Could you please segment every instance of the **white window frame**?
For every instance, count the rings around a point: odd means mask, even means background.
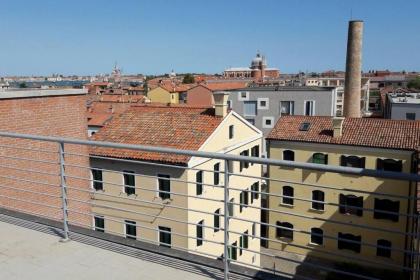
[[[257,109],[260,110],[268,110],[269,108],[269,98],[258,98],[257,101]],[[260,102],[262,101],[265,101],[266,102],[266,106],[261,106]]]
[[[307,102],[311,102],[312,104],[312,108],[311,112],[312,111],[310,115],[308,116],[315,116],[315,111],[316,101],[314,100],[304,100],[304,110],[303,115],[305,115],[306,116]]]
[[[243,116],[246,118],[250,117],[255,118],[257,116],[258,112],[258,101],[256,101],[250,100],[252,101],[247,100],[242,103],[243,105]],[[245,104],[249,104],[250,103],[257,105],[255,107],[255,114],[253,115],[245,114]],[[247,102],[249,103],[244,103]]]
[[[262,120],[262,127],[265,128],[273,128],[274,126],[274,117],[266,116],[267,117],[263,117]],[[271,120],[271,125],[266,125],[266,120]]]
[[[123,223],[124,238],[127,238],[127,235],[126,226],[128,223],[127,224],[125,219],[124,218],[122,225]],[[134,240],[137,240],[138,235],[137,234],[137,222],[136,220],[134,225],[136,228],[136,235]],[[131,225],[133,225],[132,223]]]
[[[171,244],[170,242],[169,247],[172,247],[172,228],[168,226],[166,226],[158,225],[157,228],[156,233],[157,231],[157,237],[156,235],[157,242],[159,245],[159,247],[161,243],[160,238],[160,231],[159,227],[166,227],[171,229],[171,234],[170,232],[171,238]]]
[[[105,217],[102,215],[97,215],[95,213],[92,217],[92,228],[95,232],[96,231],[95,218],[100,218],[104,219],[104,226],[105,224]],[[105,231],[105,225],[104,227],[104,233]]]
[[[159,194],[160,190],[159,189],[159,175],[169,176],[169,180],[171,180],[171,178],[172,178],[170,174],[164,173],[157,172],[159,173],[155,173],[156,183],[156,198],[160,198]]]
[[[232,109],[232,104],[233,106],[232,100],[227,100],[227,103],[228,109]]]
[[[238,101],[248,101],[249,99],[249,92],[247,91],[239,91],[238,94]],[[244,93],[247,95],[244,97],[242,97],[242,93]]]

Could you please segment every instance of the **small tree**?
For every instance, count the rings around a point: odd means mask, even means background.
[[[19,84],[19,88],[27,88],[27,86],[25,82],[23,82]]]
[[[408,85],[407,83],[408,88],[419,89],[420,89],[420,77],[417,77],[413,79],[408,82]]]
[[[185,74],[185,75],[182,82],[185,84],[191,84],[195,82],[194,76],[193,75],[188,73],[189,74]]]

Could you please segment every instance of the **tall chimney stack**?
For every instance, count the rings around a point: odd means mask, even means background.
[[[346,65],[345,82],[344,93],[344,117],[361,118],[361,113],[360,109],[361,103],[361,83],[362,47],[363,25],[363,21],[359,20],[353,20],[349,22]]]

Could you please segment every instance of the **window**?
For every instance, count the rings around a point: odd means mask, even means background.
[[[283,195],[282,200],[282,204],[293,205],[294,203],[294,198],[293,200],[294,193],[294,189],[292,187],[288,186],[283,186],[283,192],[282,190]]]
[[[284,150],[283,153],[283,160],[294,161],[294,151],[288,150]]]
[[[159,245],[161,246],[170,248],[171,246],[171,228],[167,227],[163,227],[159,226]]]
[[[196,226],[196,245],[197,247],[202,245],[203,243],[203,228],[204,220],[201,220]]]
[[[311,228],[311,239],[310,243],[319,245],[323,245],[323,230],[319,228]]]
[[[365,168],[365,157],[350,156],[346,156],[342,155],[341,158],[341,166],[354,167],[361,168]]]
[[[263,128],[272,128],[274,125],[274,117],[263,117],[263,121],[262,119],[263,123],[262,124]]]
[[[124,180],[124,192],[128,195],[135,194],[135,176],[132,174],[130,174],[135,172],[131,171],[122,171],[125,173],[123,174]]]
[[[242,172],[242,170],[249,167],[249,162],[247,161],[240,161],[240,172]],[[240,155],[243,156],[249,156],[249,150],[245,150],[241,152]]]
[[[203,191],[203,183],[202,185],[203,179],[203,171],[198,171],[196,174],[196,195],[199,196],[197,195],[202,195]]]
[[[131,239],[136,239],[137,231],[136,222],[134,221],[125,220],[125,234],[126,238]]]
[[[392,201],[388,199],[381,199],[375,198],[374,205],[374,218],[377,219],[383,219],[390,220],[396,222],[399,220],[399,212],[400,202],[398,201]]]
[[[99,190],[103,190],[103,181],[102,170],[94,169],[91,170],[92,174],[92,180],[93,180],[92,184],[93,188],[97,191]]]
[[[415,120],[416,118],[416,113],[406,113],[406,120]]]
[[[243,112],[244,116],[256,116],[257,114],[257,102],[253,101],[244,101],[243,108]]]
[[[170,176],[168,175],[158,174],[158,181],[159,193],[159,197],[163,199],[170,199],[171,195],[170,194]]]
[[[268,109],[269,107],[269,99],[267,98],[258,98],[258,109]]]
[[[362,216],[364,210],[359,208],[363,208],[363,197],[358,197],[354,195],[348,195],[340,194],[339,197],[339,212],[343,214],[353,215]]]
[[[240,101],[248,100],[249,96],[248,97],[248,92],[244,91],[240,92],[239,91],[239,96],[238,96]]]
[[[240,194],[240,213],[242,213],[243,208],[246,207],[247,207],[248,203],[248,199],[249,195],[247,194],[250,193],[246,190],[247,191],[242,191]]]
[[[377,161],[377,169],[380,170],[398,172],[402,172],[402,160],[386,159],[382,159],[378,158]]]
[[[239,251],[239,255],[243,255],[242,254],[243,249],[248,249],[248,229],[247,232],[246,230],[242,236],[240,236],[239,245],[240,250]]]
[[[324,165],[328,164],[328,156],[327,154],[319,153],[314,153],[312,157],[312,161],[313,163],[322,164],[326,164]]]
[[[293,225],[289,223],[285,222],[281,223],[282,222],[276,222],[276,237],[279,238],[286,238],[292,240],[293,240]]]
[[[377,241],[377,251],[376,255],[378,256],[390,258],[391,256],[391,250],[392,244],[390,241],[382,239],[381,239]]]
[[[324,210],[324,198],[325,196],[323,191],[315,190],[313,191],[312,192],[312,201],[313,199],[312,205],[312,209],[319,210]]]
[[[214,169],[213,173],[214,179],[214,185],[219,185],[220,181],[220,163],[216,163],[215,165],[214,163]]]
[[[302,131],[308,131],[310,127],[310,123],[306,122],[304,122],[300,125],[299,130]]]
[[[233,198],[229,201],[228,208],[228,214],[231,218],[234,214],[234,200]]]
[[[339,232],[338,235],[338,249],[345,249],[353,251],[357,253],[360,253],[361,247],[361,236],[356,236],[352,234],[347,234]]]
[[[251,187],[251,205],[253,202],[255,198],[256,201],[259,197],[259,182],[255,182]]]
[[[281,101],[280,104],[280,114],[283,115],[294,115],[294,101]]]
[[[255,145],[257,146],[253,146],[251,149],[251,157],[259,157],[259,145]],[[251,167],[254,163],[250,163]]]
[[[232,100],[229,100],[227,101],[228,109],[232,109]]]
[[[308,116],[314,116],[315,114],[315,101],[305,101],[305,115]]]
[[[252,225],[252,235],[254,239],[256,236],[256,224],[255,221]]]
[[[228,252],[228,258],[232,260],[237,260],[237,242],[234,242],[230,247],[229,245]]]
[[[246,118],[246,122],[247,120],[250,124],[255,125],[255,119]]]
[[[104,217],[100,216],[95,216],[94,219],[94,227],[95,231],[104,232],[105,227],[104,222]]]
[[[220,229],[220,209],[217,209],[214,214],[214,223],[213,228],[214,226],[214,232],[218,232]]]
[[[229,128],[229,139],[232,139],[234,136],[234,125],[230,125]]]

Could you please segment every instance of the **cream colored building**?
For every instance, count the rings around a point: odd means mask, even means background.
[[[150,100],[151,102],[155,103],[174,104],[178,104],[179,102],[179,93],[177,92],[171,92],[168,90],[162,87],[159,86],[154,89],[150,90],[147,94],[147,96]]]
[[[93,178],[104,183],[96,183],[96,189],[93,199],[95,205],[93,209],[97,230],[103,227],[105,232],[131,237],[140,241],[149,242],[214,258],[221,257],[224,251],[223,243],[224,237],[224,160],[219,160],[157,153],[99,148],[93,148],[91,152],[91,165],[94,170]],[[215,108],[200,109],[182,106],[160,106],[152,105],[134,106],[119,117],[115,118],[97,133],[93,136],[94,140],[158,146],[163,147],[238,155],[242,153],[251,156],[260,156],[262,143],[262,133],[233,111],[227,113],[227,95],[222,95],[218,104]],[[230,199],[233,212],[230,222],[230,230],[236,232],[229,235],[230,244],[239,248],[230,248],[231,257],[239,262],[256,266],[260,266],[260,232],[259,225],[261,200],[259,194],[251,194],[251,190],[260,190],[260,179],[230,175],[229,186],[238,190],[230,190]],[[230,167],[232,173],[259,177],[261,173],[261,165],[235,162]],[[239,206],[240,202],[256,208]],[[96,158],[97,156],[110,158],[106,159]],[[117,158],[131,161],[118,161]]]
[[[416,196],[416,185],[412,182],[353,175],[271,166],[269,170],[269,191],[271,195],[269,201],[269,225],[268,237],[274,241],[269,241],[268,246],[273,251],[294,253],[298,255],[322,258],[338,262],[347,262],[385,269],[401,271],[398,266],[411,267],[410,255],[405,256],[404,251],[411,251],[412,239],[404,234],[413,232],[415,201],[407,198]],[[416,159],[416,150],[420,143],[420,122],[398,121],[379,119],[361,119],[299,116],[287,116],[280,119],[268,137],[269,158],[305,162],[409,173],[418,171],[413,163]]]

